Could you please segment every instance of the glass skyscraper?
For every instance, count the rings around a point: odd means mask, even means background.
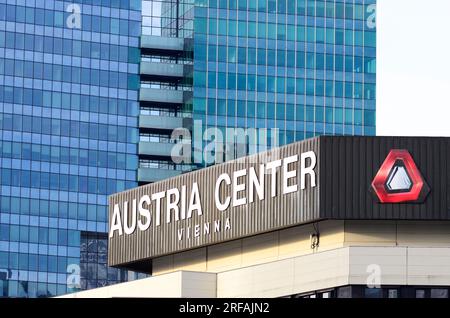
[[[370,135],[375,134],[375,59],[376,33],[370,24],[371,6],[373,0],[318,1],[314,0],[278,0],[238,1],[205,0],[197,2],[194,20],[194,117],[202,120],[206,126],[229,127],[279,128],[279,144],[285,144],[322,134]]]
[[[152,111],[154,116],[171,110],[173,117],[188,117],[192,120],[187,127],[191,131],[192,159],[196,168],[222,160],[216,153],[213,161],[206,160],[204,152],[209,142],[217,142],[217,133],[213,136],[207,132],[210,127],[218,130],[225,145],[236,145],[243,134],[247,134],[246,149],[239,153],[226,153],[225,160],[262,150],[261,144],[268,148],[323,134],[342,135],[375,135],[376,76],[376,0],[174,0],[158,1],[143,1],[143,34],[150,39],[142,48],[143,57],[161,63],[192,65],[192,72],[180,72],[178,78],[166,76],[152,77],[151,82],[147,77],[151,72],[141,76],[141,116],[143,110]],[[174,164],[170,152],[157,152],[154,148],[170,137],[171,130],[152,129],[151,125],[141,125],[140,165],[139,182],[156,181],[165,169],[164,178],[189,170],[190,166]],[[164,90],[172,99],[170,103],[162,103],[162,96],[155,98],[155,91],[145,92],[150,88]],[[267,132],[251,140],[250,135],[261,129]],[[177,55],[172,44],[168,45],[175,38],[179,40]],[[157,37],[168,46],[163,51]],[[159,168],[157,175],[148,172]],[[148,141],[152,141],[152,148],[147,145]],[[244,132],[234,129],[245,128]]]
[[[53,296],[75,290],[98,287],[127,279],[127,272],[106,267],[107,239],[107,195],[137,186],[138,103],[141,20],[141,1],[93,0],[58,1],[54,0],[0,0],[0,277],[0,296],[21,297]]]
[[[130,279],[135,274],[107,267],[107,196],[138,185],[157,181],[224,160],[323,134],[350,135],[375,135],[376,49],[375,0],[77,0],[73,1],[41,0],[0,0],[0,296],[23,297],[51,296],[82,289],[93,288]],[[244,134],[245,152],[228,152],[220,159],[220,148],[216,149],[213,161],[207,160],[203,152],[212,141],[219,147],[241,142]],[[172,149],[182,140],[192,151],[179,162]],[[190,136],[172,135],[180,127]],[[213,137],[209,131],[211,127],[217,130]],[[258,133],[255,141],[249,135]],[[220,141],[218,131],[226,139]]]

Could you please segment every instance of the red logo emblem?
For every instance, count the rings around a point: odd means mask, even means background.
[[[375,177],[372,183],[372,187],[381,203],[421,202],[424,200],[429,191],[429,187],[423,178],[412,157],[408,151],[395,149],[396,150],[391,150]]]

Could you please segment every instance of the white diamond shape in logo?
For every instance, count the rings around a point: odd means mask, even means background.
[[[394,167],[392,172],[387,182],[387,186],[389,190],[394,191],[405,190],[409,190],[412,184],[412,183],[406,171],[405,167],[401,166],[398,166]]]

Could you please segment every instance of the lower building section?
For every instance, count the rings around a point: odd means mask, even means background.
[[[448,286],[393,286],[395,285],[389,286],[371,287],[360,285],[349,285],[334,288],[287,296],[284,298],[449,298],[449,290]]]
[[[142,280],[68,295],[67,297],[216,297],[234,298],[251,297],[335,297],[339,298],[350,297],[418,297],[448,297],[450,282],[450,222],[374,221],[323,221],[215,245],[159,258],[153,261],[153,276]]]

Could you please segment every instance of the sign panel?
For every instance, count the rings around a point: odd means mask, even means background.
[[[316,221],[328,219],[346,220],[450,220],[450,138],[382,137],[341,137],[323,136],[295,143],[258,155],[250,156],[109,196],[109,265],[150,271],[153,258]]]
[[[319,156],[318,139],[311,139],[261,154],[247,157],[120,193],[110,197],[109,256],[110,265],[129,263],[137,260],[148,259],[181,251],[292,226],[316,219],[318,215],[318,172]]]

